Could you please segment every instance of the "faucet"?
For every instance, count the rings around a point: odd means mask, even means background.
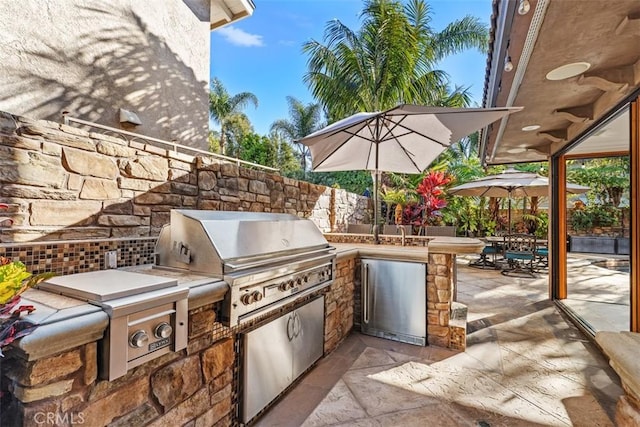
[[[399,228],[401,235],[401,245],[404,246],[405,246],[406,242],[406,231],[404,227],[405,226],[400,226]]]

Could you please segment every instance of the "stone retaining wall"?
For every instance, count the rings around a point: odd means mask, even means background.
[[[348,223],[366,218],[367,198],[349,193],[283,177],[277,174],[244,168],[212,157],[197,157],[138,142],[130,141],[53,122],[32,120],[0,112],[0,203],[8,203],[9,209],[1,213],[15,221],[11,228],[6,221],[0,229],[0,242],[42,241],[157,236],[161,227],[168,222],[170,210],[176,208],[289,213],[313,219],[323,231],[342,231]]]

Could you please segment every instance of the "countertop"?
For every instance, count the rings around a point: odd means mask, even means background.
[[[338,260],[353,257],[374,257],[384,259],[428,262],[428,253],[458,254],[481,253],[485,245],[485,243],[478,239],[459,237],[435,237],[429,242],[427,247],[418,246],[381,245],[361,243],[331,243],[332,246],[336,248],[336,256]]]
[[[34,332],[12,344],[28,360],[36,360],[83,344],[101,339],[109,321],[109,317],[101,307],[86,301],[35,288],[27,290],[22,296],[20,305],[33,305],[37,310],[24,318],[39,325]],[[151,265],[142,265],[110,271],[127,271],[177,279],[178,288],[189,288],[188,301],[189,310],[208,304],[222,300],[228,289],[226,282],[216,278],[158,268]]]
[[[34,305],[37,309],[25,318],[40,325],[33,333],[17,341],[12,345],[28,360],[36,360],[90,342],[100,340],[109,322],[109,316],[98,306],[82,300],[38,289],[30,289],[22,295],[21,305]],[[428,247],[341,243],[334,243],[337,260],[353,257],[372,257],[383,259],[428,262],[428,253],[447,253],[451,254],[472,253],[481,253],[485,243],[477,239],[444,237],[436,237],[429,241]],[[190,273],[154,267],[151,264],[124,268],[120,270],[167,277],[176,279],[179,287],[189,287],[188,299],[189,310],[222,300],[228,289],[226,282],[215,278]]]

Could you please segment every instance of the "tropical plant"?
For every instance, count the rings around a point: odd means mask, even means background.
[[[25,265],[19,261],[11,261],[5,257],[0,257],[0,356],[3,356],[2,349],[13,341],[30,333],[36,329],[37,325],[31,322],[23,320],[20,316],[24,313],[29,314],[35,310],[35,307],[31,305],[18,305],[21,299],[20,295],[29,288],[54,275],[50,273],[46,273],[34,276],[30,273],[26,271]]]
[[[209,111],[211,119],[220,125],[220,135],[219,144],[221,154],[225,154],[226,150],[225,143],[226,143],[227,129],[231,120],[238,116],[247,105],[251,103],[257,108],[258,104],[258,99],[252,92],[241,92],[234,95],[229,94],[225,87],[219,79],[213,78],[211,82],[211,88],[209,96]]]
[[[590,187],[589,193],[594,196],[595,203],[617,207],[620,205],[621,200],[624,195],[628,195],[630,184],[630,177],[629,156],[619,157],[593,159],[582,161],[581,167],[573,168],[569,168],[568,173],[569,179],[579,184],[585,185]]]
[[[394,189],[388,188],[382,191],[382,200],[390,207],[395,205],[394,212],[394,224],[399,225],[403,223],[403,209],[407,202],[407,194],[405,190],[401,189]]]
[[[428,3],[423,0],[410,0],[405,4],[396,0],[366,0],[361,15],[361,28],[354,32],[337,19],[327,23],[324,36],[325,44],[312,40],[303,44],[303,50],[308,56],[308,71],[304,78],[312,93],[325,109],[331,121],[362,111],[378,111],[388,109],[402,102],[432,105],[467,106],[470,99],[467,88],[449,89],[447,73],[436,68],[437,63],[447,56],[472,47],[484,52],[487,47],[488,35],[486,26],[473,17],[469,16],[451,23],[438,33],[431,27],[432,11]]]
[[[240,159],[266,166],[277,168],[284,172],[288,172],[301,170],[292,148],[287,142],[274,133],[269,136],[261,136],[252,132],[244,136],[240,141],[234,154]]]
[[[463,205],[463,209],[458,212],[458,226],[462,232],[464,232],[467,236],[478,231],[478,206],[474,204],[470,203],[466,203]]]
[[[224,154],[231,157],[242,158],[242,140],[248,135],[254,134],[253,126],[251,124],[247,116],[243,113],[239,113],[231,116],[227,122],[224,132]],[[217,152],[221,153],[220,147],[222,143],[222,132],[213,131],[213,145],[210,141],[210,148],[215,148],[216,144],[218,147]]]
[[[296,171],[284,174],[288,177],[296,179],[301,179],[311,183],[322,185],[329,187],[345,189],[347,191],[358,194],[369,194],[372,187],[372,180],[370,171],[348,171],[326,172],[304,172],[299,169]]]
[[[619,223],[618,216],[618,210],[614,207],[594,204],[592,205],[588,205],[583,208],[575,209],[571,212],[571,226],[576,231],[589,231],[596,227],[607,227],[616,225]]]
[[[311,157],[308,147],[296,141],[316,131],[322,126],[321,121],[321,108],[319,103],[310,103],[305,105],[294,97],[288,96],[287,101],[289,108],[290,119],[281,119],[274,122],[271,126],[271,131],[281,134],[288,142],[297,146],[300,156],[300,163],[303,171],[307,171],[307,159]]]
[[[424,213],[423,225],[434,225],[440,223],[440,210],[447,206],[447,202],[444,193],[443,188],[451,181],[451,177],[445,173],[440,171],[431,171],[424,176],[422,181],[417,187],[416,192],[420,195]]]

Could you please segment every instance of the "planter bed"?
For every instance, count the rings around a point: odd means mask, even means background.
[[[571,236],[570,241],[570,252],[607,254],[616,254],[617,245],[616,244],[616,238],[612,237],[600,237],[578,236]]]

